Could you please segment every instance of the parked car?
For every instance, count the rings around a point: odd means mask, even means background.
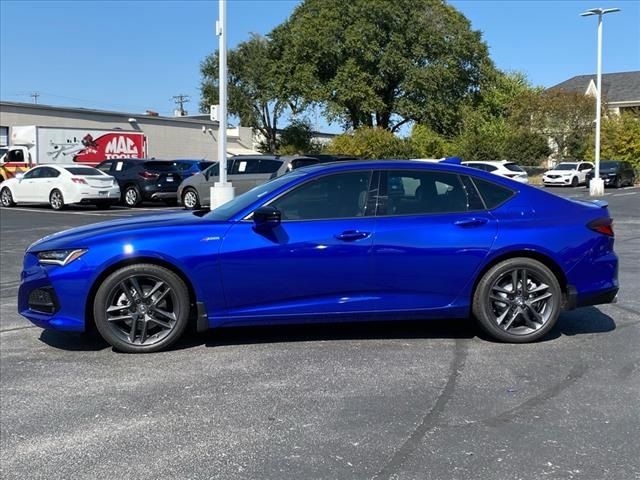
[[[19,313],[42,328],[81,331],[94,327],[117,351],[150,352],[168,347],[180,337],[191,320],[199,330],[228,326],[416,318],[458,318],[473,315],[492,338],[521,344],[542,338],[552,329],[562,309],[613,302],[618,290],[618,259],[613,249],[614,233],[605,201],[573,201],[502,177],[448,163],[397,161],[336,162],[298,169],[255,188],[212,211],[181,212],[113,221],[69,230],[43,238],[26,249],[18,301]]]
[[[75,204],[92,204],[105,209],[118,202],[120,198],[120,190],[118,184],[114,178],[95,168],[76,164],[37,165],[24,173],[19,173],[14,177],[0,183],[0,201],[3,207],[9,207],[25,203],[48,204],[55,210],[62,210],[66,205]]]
[[[274,178],[301,167],[321,163],[317,158],[304,156],[238,155],[227,160],[228,179],[234,186],[236,195],[239,195]],[[188,209],[194,209],[210,205],[210,188],[219,180],[219,164],[216,163],[199,174],[185,179],[178,188],[178,198],[180,203]]]
[[[170,161],[176,166],[183,179],[191,176],[201,172],[212,165],[217,162],[201,160],[180,159]]]
[[[468,162],[463,162],[463,165],[485,171],[515,180],[522,183],[528,184],[529,182],[527,172],[514,162],[504,161],[470,161]]]
[[[561,162],[550,170],[546,171],[543,175],[543,182],[544,186],[561,185],[576,187],[581,184],[586,183],[586,175],[592,170],[594,166],[591,162]]]
[[[605,186],[613,186],[617,188],[620,188],[626,185],[633,186],[635,182],[636,178],[634,169],[630,163],[625,161],[600,161],[600,176],[604,181]],[[595,174],[595,169],[588,172],[586,179],[586,186],[588,187]]]
[[[177,190],[182,178],[178,168],[170,161],[135,159],[112,159],[101,162],[96,168],[116,178],[122,194],[122,203],[129,207],[138,207],[144,200],[163,201],[168,204],[174,204],[177,198]]]

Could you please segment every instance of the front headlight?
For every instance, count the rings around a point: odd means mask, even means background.
[[[66,250],[54,250],[39,252],[37,254],[38,260],[40,264],[50,264],[64,266],[83,255],[88,250],[84,249],[68,249]]]

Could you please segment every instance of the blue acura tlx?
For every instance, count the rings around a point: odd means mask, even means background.
[[[415,161],[361,161],[311,166],[296,170],[247,192],[215,210],[156,215],[95,224],[58,233],[35,242],[26,251],[19,295],[19,312],[39,327],[73,331],[97,330],[117,350],[128,352],[152,352],[168,347],[182,335],[190,321],[200,330],[231,326],[294,323],[474,317],[490,336],[504,342],[531,342],[544,336],[555,324],[561,310],[613,302],[618,290],[617,257],[613,250],[614,234],[606,203],[569,200],[511,180],[449,162],[431,163]]]

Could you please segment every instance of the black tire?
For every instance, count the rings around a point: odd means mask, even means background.
[[[65,208],[64,198],[61,191],[57,189],[51,191],[49,198],[49,203],[52,209],[57,211],[62,210]]]
[[[542,337],[555,325],[562,306],[562,291],[558,280],[551,270],[539,261],[533,259],[520,257],[505,260],[495,265],[486,272],[476,287],[473,298],[473,313],[482,328],[493,338],[500,341],[512,343],[524,343],[536,341]],[[522,282],[522,271],[527,282]],[[523,284],[528,287],[523,289]]]
[[[200,200],[197,191],[193,188],[188,188],[183,191],[182,197],[182,203],[185,209],[192,210],[200,208]]]
[[[0,193],[0,202],[3,207],[12,207],[16,205],[16,204],[13,199],[12,194],[9,188],[8,187],[4,187]]]
[[[190,301],[187,287],[180,277],[166,268],[151,264],[139,264],[124,267],[109,275],[102,283],[97,291],[93,304],[93,313],[97,330],[103,338],[117,350],[129,353],[148,353],[166,349],[181,337],[187,325],[190,311]],[[164,285],[156,290],[158,283]]]
[[[138,206],[142,203],[142,195],[139,188],[135,185],[130,185],[125,188],[122,200],[124,205],[130,208],[134,208]]]
[[[579,181],[577,177],[575,176],[573,176],[571,182],[571,187],[577,187],[579,185]]]
[[[614,183],[615,188],[622,188],[623,184],[622,180],[620,176],[619,175],[616,179],[615,184]]]

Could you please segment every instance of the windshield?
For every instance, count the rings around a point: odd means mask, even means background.
[[[514,163],[506,163],[505,162],[504,167],[511,171],[518,172],[525,172],[525,170],[523,169],[518,165]]]
[[[209,218],[217,220],[227,221],[242,211],[261,198],[278,189],[289,182],[293,179],[304,175],[304,172],[294,171],[258,186],[250,190],[228,202],[216,208],[208,214]]]
[[[606,169],[607,170],[617,169],[619,164],[618,162],[614,161],[601,161],[600,164],[600,169],[602,170]]]
[[[66,167],[64,168],[73,175],[80,176],[91,176],[104,175],[101,171],[91,167]]]
[[[577,165],[576,163],[561,163],[555,167],[554,170],[568,170],[568,171],[576,169]]]

